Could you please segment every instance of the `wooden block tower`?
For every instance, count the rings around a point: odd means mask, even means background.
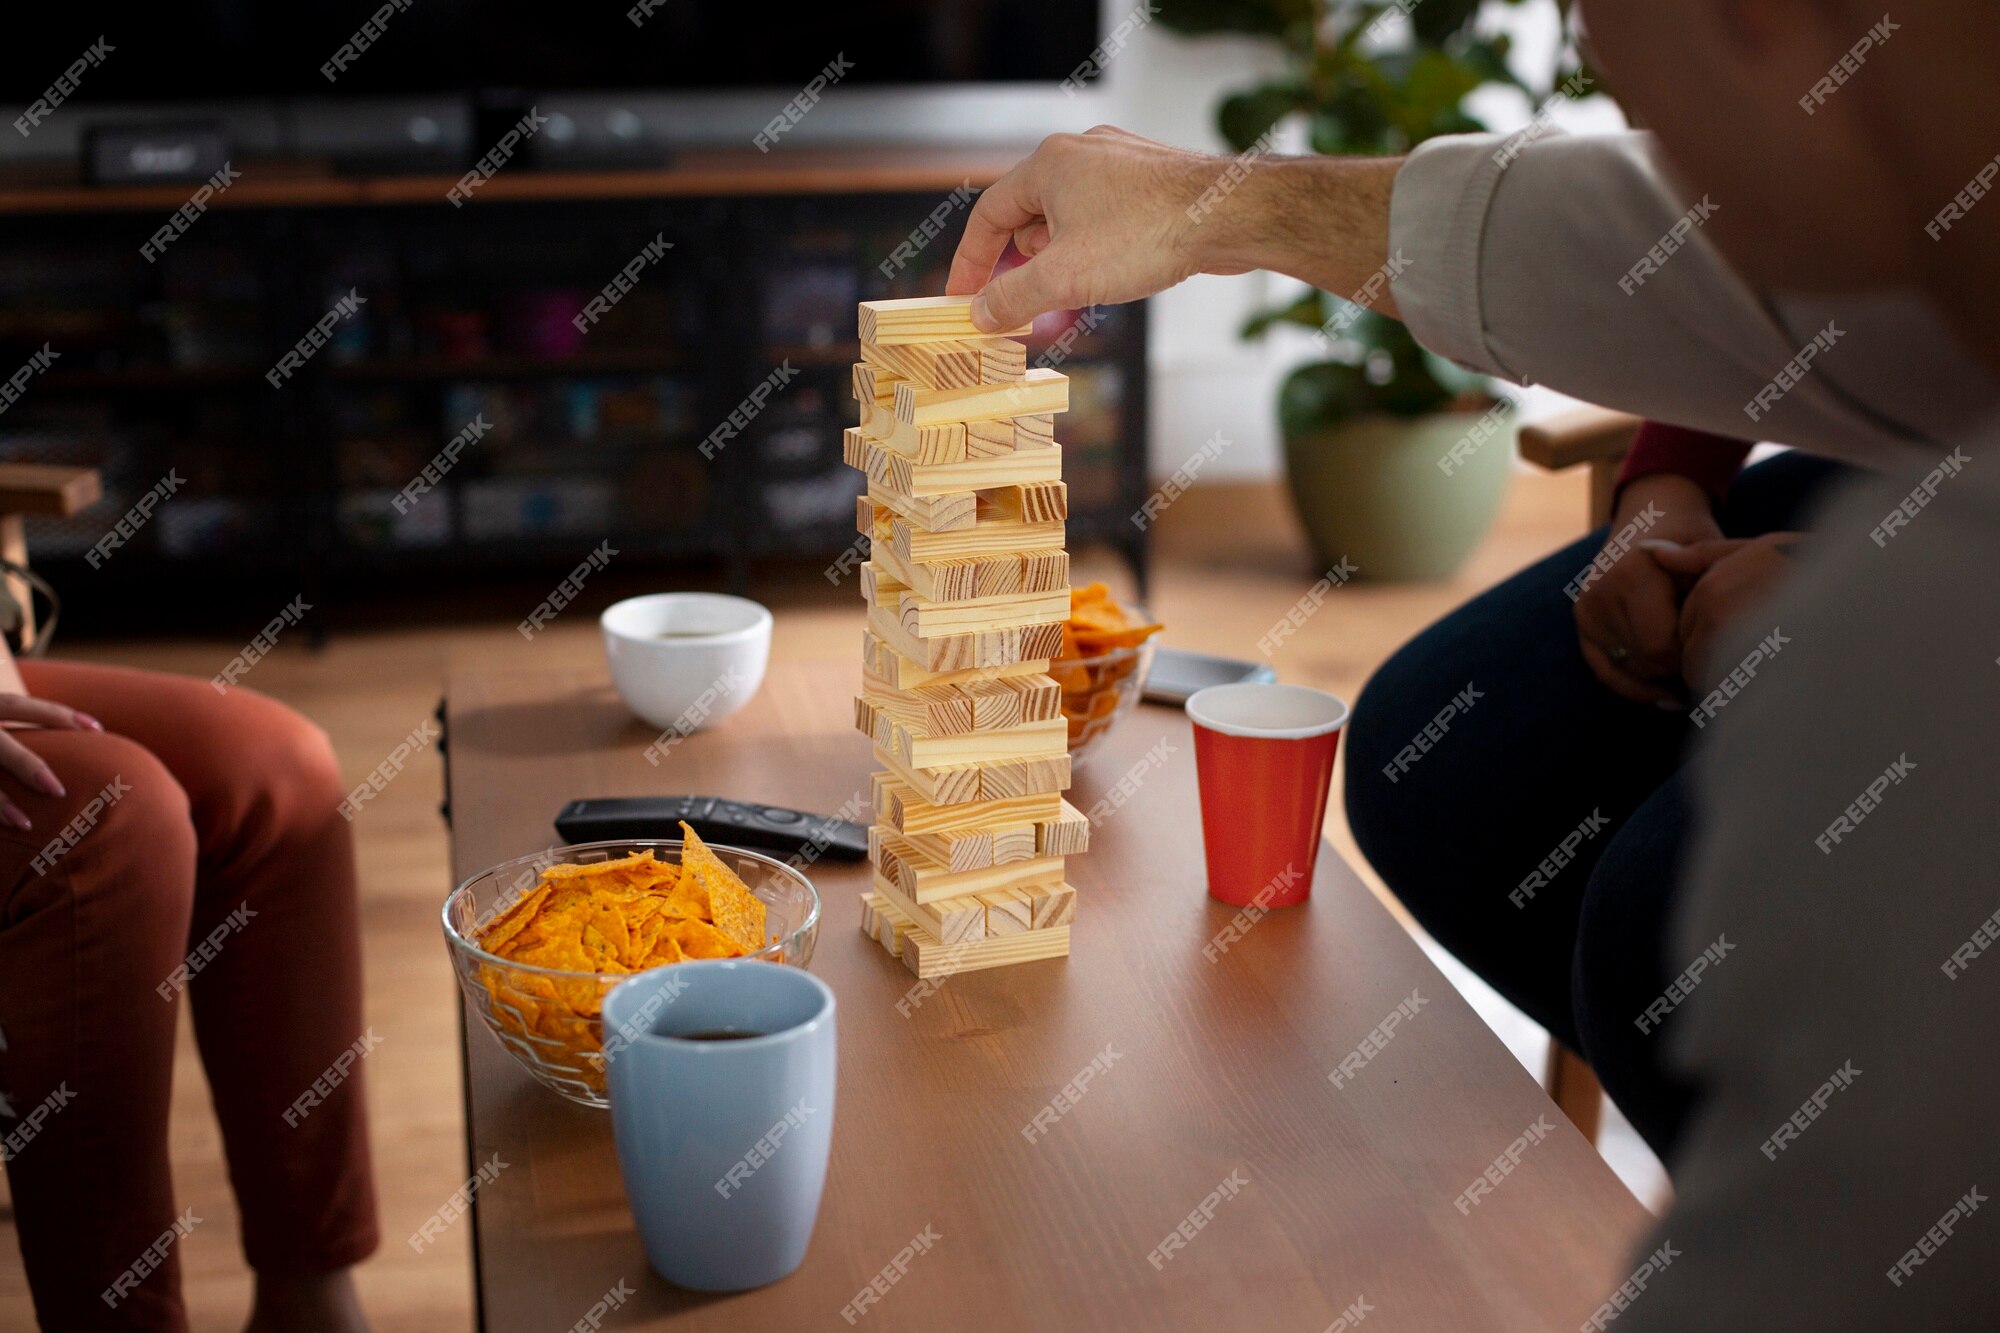
[[[1067,408],[1067,377],[1025,364],[1024,328],[990,337],[970,323],[968,297],[862,302],[858,316],[862,358],[852,369],[862,425],[844,431],[844,458],[868,477],[857,520],[872,549],[860,579],[867,608],[862,695],[856,701],[856,726],[871,738],[881,769],[873,775],[872,892],[863,895],[863,927],[922,978],[1066,955],[1076,892],[1065,882],[1064,857],[1085,851],[1090,824],[1062,795],[1071,773],[1058,683],[1048,674],[1070,606],[1068,557],[1064,548],[1067,499],[1052,415]]]

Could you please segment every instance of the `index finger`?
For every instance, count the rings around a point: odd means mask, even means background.
[[[1036,150],[980,194],[971,211],[952,263],[946,287],[946,295],[976,295],[990,278],[997,263],[1016,231],[1042,218]]]

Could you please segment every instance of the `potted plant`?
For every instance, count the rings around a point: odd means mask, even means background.
[[[1278,408],[1292,499],[1322,561],[1351,560],[1360,577],[1390,580],[1440,580],[1454,572],[1484,534],[1498,510],[1511,460],[1509,408],[1483,382],[1421,348],[1401,323],[1351,304],[1340,294],[1311,290],[1287,305],[1254,314],[1242,331],[1253,340],[1279,324],[1322,330],[1329,336],[1326,357],[1296,368],[1281,385]],[[1303,120],[1312,151],[1344,155],[1401,155],[1432,136],[1486,130],[1462,105],[1469,93],[1490,83],[1514,87],[1540,106],[1568,76],[1560,70],[1547,90],[1532,88],[1510,67],[1510,38],[1476,30],[1476,0],[1154,0],[1158,22],[1186,35],[1245,34],[1269,40],[1284,54],[1277,76],[1226,97],[1216,111],[1220,133],[1238,153],[1249,153],[1279,126]]]

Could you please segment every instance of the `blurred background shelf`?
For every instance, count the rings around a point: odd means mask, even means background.
[[[12,238],[0,265],[0,365],[17,366],[47,343],[60,358],[0,420],[0,459],[91,466],[104,472],[106,499],[71,519],[30,520],[38,567],[78,611],[65,625],[140,633],[247,624],[274,597],[360,607],[403,598],[405,570],[440,588],[556,581],[607,539],[628,571],[746,590],[754,559],[821,569],[854,544],[853,501],[863,481],[840,460],[840,431],[855,419],[849,383],[856,301],[939,291],[965,215],[964,186],[988,184],[1021,149],[806,149],[780,160],[743,149],[688,152],[661,169],[502,172],[463,210],[443,206],[453,176],[338,176],[323,160],[283,163],[216,196],[214,209],[149,263],[138,247],[186,196],[183,186],[84,187],[43,165],[0,169],[0,206]],[[1099,312],[1061,343],[1076,311],[1039,321],[1028,355],[1072,376],[1072,410],[1057,422],[1072,499],[1071,542],[1106,543],[1144,580],[1145,533],[1129,519],[1145,499],[1146,312],[1137,306]],[[280,388],[264,373],[350,290],[365,301]],[[123,548],[93,568],[84,556],[140,496],[169,477],[174,490]],[[672,242],[600,321],[580,331],[572,320],[650,241]],[[486,424],[434,487],[398,506],[396,498],[463,428]],[[957,192],[942,229],[925,241],[918,227]],[[924,241],[901,267],[883,262],[905,241]],[[193,579],[216,596],[163,596]],[[768,381],[761,411],[745,404]]]

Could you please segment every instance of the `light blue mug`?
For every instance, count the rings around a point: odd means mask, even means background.
[[[802,970],[767,961],[707,960],[677,964],[634,976],[611,991],[602,1007],[614,1138],[624,1184],[649,1263],[663,1279],[704,1292],[744,1290],[776,1281],[802,1264],[820,1204],[829,1157],[836,1085],[835,998],[826,984]]]

